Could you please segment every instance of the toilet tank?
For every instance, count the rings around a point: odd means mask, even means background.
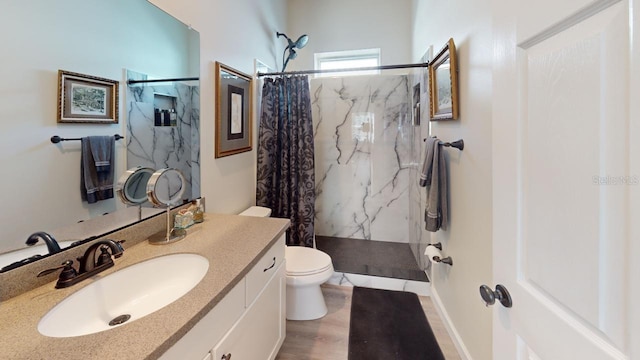
[[[238,215],[244,216],[265,217],[269,217],[272,213],[271,209],[265,207],[257,206],[251,206],[251,207],[245,210]]]

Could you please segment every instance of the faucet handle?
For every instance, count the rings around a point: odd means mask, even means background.
[[[37,274],[37,277],[41,277],[55,272],[60,269],[64,269],[63,270],[60,275],[60,279],[68,279],[76,276],[77,275],[76,271],[73,267],[73,260],[67,260],[61,264],[61,266],[49,269],[44,270]]]
[[[109,247],[105,245],[104,245],[100,247],[101,254],[98,256],[97,265],[98,266],[100,266],[109,263],[113,263],[113,261],[109,252]]]
[[[126,242],[126,240],[118,240],[120,241],[115,241],[116,244],[120,250],[117,254],[114,254],[114,257],[117,258],[121,257],[125,249],[124,248],[122,244]]]

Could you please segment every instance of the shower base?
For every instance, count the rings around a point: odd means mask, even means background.
[[[335,272],[342,273],[355,274],[423,282],[429,281],[424,271],[419,268],[408,243],[401,243],[344,238],[321,236],[316,235],[316,247],[331,256]]]
[[[334,237],[316,236],[316,247],[331,256],[335,271],[327,283],[344,286],[357,286],[381,289],[413,292],[422,296],[431,296],[430,287],[427,276],[418,266],[408,244]]]

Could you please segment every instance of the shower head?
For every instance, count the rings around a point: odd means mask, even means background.
[[[307,45],[309,39],[308,35],[305,34],[299,37],[295,42],[290,39],[287,35],[283,33],[277,32],[277,37],[283,36],[287,40],[288,44],[283,53],[283,65],[282,72],[284,72],[287,64],[291,60],[295,59],[297,56],[295,49],[301,49]],[[288,50],[289,54],[285,60],[285,55]]]
[[[294,44],[296,48],[301,49],[307,45],[309,37],[305,34],[301,36],[300,36]]]

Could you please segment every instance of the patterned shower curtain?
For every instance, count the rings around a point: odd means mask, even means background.
[[[312,121],[309,82],[307,76],[266,78],[262,92],[262,108],[258,138],[257,181],[256,205],[271,208],[274,217],[289,218],[292,224],[287,239],[287,245],[313,246],[314,228],[315,186],[313,126]]]

